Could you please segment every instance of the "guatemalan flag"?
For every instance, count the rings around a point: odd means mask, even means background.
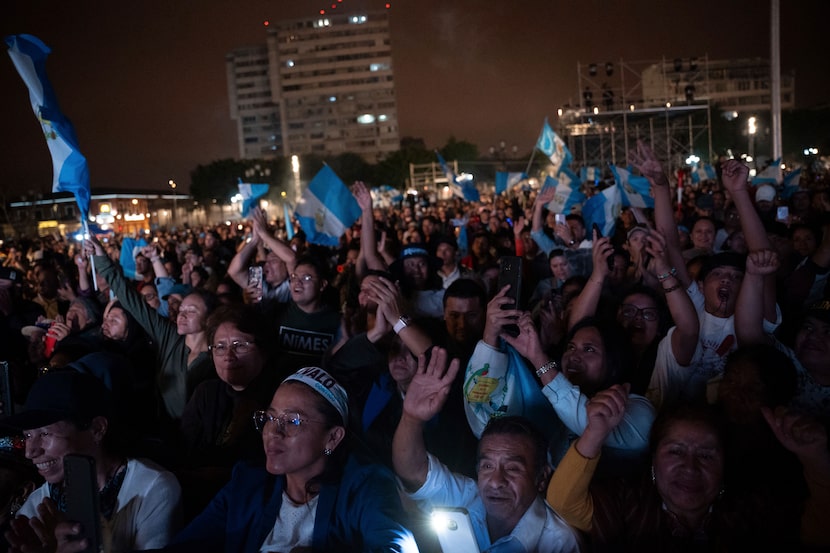
[[[792,171],[785,176],[784,175],[783,181],[782,198],[789,199],[795,192],[799,190],[800,180],[802,169],[803,168],[799,167]]]
[[[70,192],[74,194],[83,219],[87,220],[89,210],[90,192],[89,174],[86,159],[80,152],[77,138],[72,124],[60,110],[56,97],[45,71],[45,61],[51,50],[39,39],[31,35],[22,34],[6,36],[5,41],[9,49],[9,54],[19,74],[28,88],[32,108],[42,127],[53,161],[53,192]]]
[[[543,152],[557,168],[569,166],[572,161],[572,155],[564,141],[553,131],[548,122],[547,118],[545,118],[542,130],[536,144],[537,149]]]
[[[577,176],[568,168],[562,167],[558,174],[558,180],[556,184],[556,192],[554,198],[546,206],[548,210],[554,213],[570,214],[574,205],[580,205],[585,201],[586,197],[580,189],[580,182]]]
[[[137,239],[125,236],[122,240],[119,261],[125,276],[134,280],[140,280],[144,276],[138,274],[135,259],[140,252],[141,248],[148,245],[146,241],[142,238]]]
[[[332,247],[338,246],[340,238],[350,226],[354,224],[361,215],[361,210],[357,202],[349,189],[327,164],[315,176],[304,191],[296,209],[295,215],[298,220],[310,243]]]
[[[239,193],[242,198],[242,217],[248,217],[252,208],[258,205],[259,199],[268,193],[269,189],[269,184],[260,184],[244,183],[240,177],[238,184]]]
[[[374,207],[386,208],[390,208],[394,205],[400,203],[403,199],[403,195],[401,191],[387,184],[386,184],[370,189],[370,193],[372,198]]]
[[[449,187],[454,195],[467,201],[476,202],[480,201],[480,195],[475,185],[472,180],[466,180],[460,179],[446,162],[438,150],[434,150],[442,170],[447,179]]]
[[[602,231],[603,236],[609,236],[613,233],[616,219],[619,215],[622,207],[621,195],[620,188],[615,185],[607,188],[591,197],[583,204],[582,211],[582,215],[585,222],[586,228],[590,229],[595,222]]]
[[[650,183],[646,177],[632,175],[629,170],[611,165],[611,169],[614,176],[616,185],[619,189],[621,193],[621,199],[623,207],[654,208],[654,199],[650,194]]]
[[[589,182],[595,184],[602,180],[602,172],[600,168],[593,166],[586,167],[582,167],[580,170],[580,176],[582,181],[587,183]]]
[[[775,186],[782,183],[783,179],[781,167],[781,158],[778,158],[770,163],[765,169],[752,178],[751,185],[756,186],[763,184],[771,184]]]
[[[717,174],[714,168],[708,164],[700,164],[695,166],[691,173],[691,180],[694,185],[706,180],[717,180]]]
[[[498,196],[528,177],[524,172],[504,172],[500,171],[496,173],[495,182],[495,192]]]

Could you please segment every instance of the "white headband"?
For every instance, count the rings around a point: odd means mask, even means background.
[[[298,381],[307,385],[327,400],[338,412],[341,416],[344,426],[348,424],[349,411],[347,391],[330,375],[324,370],[318,367],[304,367],[286,378],[283,382],[294,381]]]

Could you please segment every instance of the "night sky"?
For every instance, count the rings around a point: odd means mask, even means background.
[[[391,24],[400,136],[423,137],[428,147],[442,146],[450,135],[476,143],[482,152],[502,140],[526,154],[533,146],[545,115],[554,119],[559,106],[578,101],[577,64],[686,58],[769,57],[769,3],[765,0],[631,0],[625,3],[608,0],[392,0]],[[266,42],[263,21],[312,16],[330,5],[315,0],[140,0],[128,3],[93,0],[4,0],[0,9],[0,34],[33,33],[53,49],[46,67],[62,108],[74,124],[90,167],[93,187],[163,189],[171,178],[187,189],[190,171],[198,164],[237,155],[235,127],[229,116],[224,55],[236,47]],[[0,190],[10,197],[29,192],[44,193],[51,189],[51,161],[23,84],[7,55],[0,56],[0,119],[4,138],[0,150]],[[781,0],[782,72],[796,71],[796,107],[827,104],[830,67],[826,36],[830,3],[825,0]],[[383,8],[385,1],[343,0],[337,10]]]

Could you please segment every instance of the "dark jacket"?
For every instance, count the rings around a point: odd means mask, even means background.
[[[363,551],[376,552],[402,552],[416,546],[413,537],[401,522],[406,520],[392,473],[378,465],[361,465],[349,458],[339,484],[323,484],[320,492],[315,518],[312,547],[314,551],[337,552]],[[270,474],[262,467],[240,462],[234,469],[232,479],[219,493],[205,510],[190,523],[164,551],[197,552],[257,553],[273,527],[282,502],[285,477]]]

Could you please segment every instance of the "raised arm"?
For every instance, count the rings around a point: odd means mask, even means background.
[[[647,253],[652,257],[654,270],[664,293],[667,304],[673,320],[676,326],[671,338],[671,347],[675,358],[680,365],[688,366],[691,362],[698,344],[700,326],[698,316],[693,303],[681,281],[677,276],[678,270],[670,264],[665,236],[658,230],[650,230],[645,245]]]
[[[771,250],[767,249],[758,251],[751,251],[747,257],[745,274],[739,292],[735,309],[735,319],[734,324],[738,343],[743,345],[763,343],[770,339],[764,331],[763,324],[764,315],[762,297],[764,293],[764,279],[769,275],[774,275],[780,266],[777,254]]]
[[[352,187],[352,193],[361,209],[361,219],[360,252],[365,262],[368,269],[375,270],[387,270],[386,264],[378,252],[375,234],[373,209],[371,193],[363,182],[357,180]],[[361,276],[360,266],[358,264],[358,276]]]
[[[146,258],[150,260],[154,271],[154,276],[157,278],[165,278],[169,276],[160,255],[159,247],[157,245],[151,244],[141,248],[141,252]]]
[[[367,281],[367,289],[369,300],[376,302],[378,307],[375,326],[367,332],[367,338],[374,343],[391,331],[406,313],[403,306],[404,301],[396,284],[383,277]],[[414,323],[410,323],[398,330],[398,335],[412,354],[418,356],[426,352],[432,345],[432,341],[426,333]]]
[[[592,529],[593,503],[589,491],[589,487],[605,441],[616,426],[620,424],[624,417],[628,392],[627,385],[614,385],[608,389],[598,392],[587,405],[588,423],[584,432],[571,446],[555,472],[548,486],[547,493],[548,502],[568,523],[582,531],[588,532]]]
[[[547,255],[556,247],[555,242],[548,237],[544,232],[542,214],[546,205],[555,197],[556,187],[548,187],[538,193],[533,205],[533,212],[531,220],[531,235],[534,240],[542,251]]]
[[[252,210],[252,218],[254,231],[259,237],[264,246],[271,250],[274,253],[283,261],[289,274],[293,273],[296,266],[297,254],[288,245],[271,234],[268,229],[265,214],[259,207]]]
[[[772,247],[763,224],[752,202],[747,181],[749,171],[748,167],[738,160],[732,159],[723,163],[722,178],[724,187],[728,190],[740,217],[741,227],[745,237],[749,251],[768,250]],[[766,320],[773,322],[777,321],[776,304],[776,285],[774,273],[767,276],[764,280],[764,287],[762,297],[763,315]]]
[[[258,233],[254,232],[250,241],[244,244],[231,260],[228,266],[227,273],[233,280],[238,285],[243,289],[248,288],[248,268],[251,264],[251,260],[255,258],[258,248],[262,243]]]
[[[676,268],[678,279],[685,289],[691,284],[691,278],[688,273],[682,254],[678,235],[668,178],[659,162],[650,147],[638,139],[636,151],[630,154],[630,162],[649,180],[655,203],[654,213],[656,228],[664,237],[670,265]]]
[[[393,438],[392,456],[394,469],[407,491],[415,491],[425,484],[428,473],[429,462],[423,435],[423,428],[426,423],[439,413],[446,401],[459,367],[459,359],[453,359],[447,367],[447,351],[437,347],[433,348],[428,364],[425,355],[419,356],[417,372],[409,386],[403,404],[403,411]]]
[[[607,259],[613,254],[613,247],[608,237],[598,237],[594,231],[592,248],[593,266],[592,273],[579,295],[572,302],[567,326],[569,330],[577,322],[587,317],[595,315],[604,283],[610,272]]]

